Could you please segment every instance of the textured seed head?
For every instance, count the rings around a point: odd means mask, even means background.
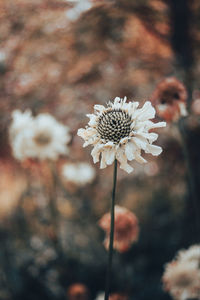
[[[34,140],[37,145],[44,146],[50,143],[51,139],[51,136],[49,134],[41,132],[40,134],[39,132],[39,134],[35,136]]]
[[[131,117],[125,111],[119,110],[112,110],[104,112],[101,116],[100,116],[97,128],[98,133],[99,133],[101,138],[108,142],[110,141],[115,143],[115,144],[119,143],[122,138],[129,136],[129,135],[131,131],[131,122],[132,124]]]

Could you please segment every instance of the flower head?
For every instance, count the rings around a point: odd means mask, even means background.
[[[51,115],[47,114],[39,114],[37,117],[33,118],[28,110],[24,114],[18,111],[14,111],[12,117],[13,115],[13,121],[10,128],[10,140],[14,156],[19,160],[23,160],[27,158],[37,158],[41,160],[47,159],[56,160],[60,154],[67,154],[67,148],[66,144],[69,142],[70,138],[67,127],[57,122]]]
[[[63,169],[63,175],[65,179],[76,184],[76,185],[83,186],[87,184],[87,183],[91,183],[94,180],[95,176],[95,171],[93,167],[90,164],[82,162],[83,163],[68,163],[64,164]]]
[[[164,289],[170,293],[174,299],[180,300],[184,300],[192,298],[200,299],[200,271],[199,267],[200,251],[200,246],[196,245],[191,247],[187,250],[182,250],[177,253],[176,259],[166,265],[164,274],[162,278],[164,285]]]
[[[153,129],[166,126],[166,122],[161,122],[155,123],[149,120],[155,117],[155,110],[149,101],[146,102],[142,108],[138,109],[139,103],[137,102],[132,102],[126,103],[126,96],[123,100],[116,96],[114,103],[109,102],[107,108],[102,105],[94,105],[95,113],[93,114],[87,114],[90,120],[87,127],[84,129],[82,128],[78,130],[78,135],[82,137],[85,141],[83,148],[89,145],[93,145],[94,147],[91,153],[94,163],[98,162],[101,154],[101,161],[100,168],[104,168],[108,165],[111,165],[116,158],[120,163],[120,168],[129,173],[134,169],[127,163],[127,160],[131,161],[135,159],[138,163],[145,163],[146,161],[141,155],[141,150],[156,156],[162,152],[162,148],[151,144],[158,139],[158,134],[149,131]]]
[[[80,283],[75,283],[71,285],[70,285],[67,291],[67,299],[70,300],[89,300],[89,289],[84,284]]]
[[[114,241],[114,248],[120,252],[124,252],[128,250],[133,242],[137,241],[139,232],[139,229],[137,217],[130,211],[127,209],[123,207],[116,205],[115,208],[115,220]],[[109,245],[110,225],[110,217],[111,219],[110,213],[106,213],[100,220],[99,223],[100,227],[106,232],[106,237],[104,241],[105,248],[108,249]]]
[[[184,86],[179,80],[174,77],[168,77],[160,82],[155,89],[151,98],[152,103],[155,105],[158,115],[162,118],[167,121],[177,121],[180,117],[181,116],[186,116],[187,114],[186,108],[187,92]]]

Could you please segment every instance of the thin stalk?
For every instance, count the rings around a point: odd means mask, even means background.
[[[53,234],[55,235],[52,240],[56,251],[61,255],[61,249],[59,241],[59,212],[57,208],[57,175],[55,169],[55,165],[51,162],[49,162],[49,166],[51,173],[51,183],[48,189],[49,195],[49,205],[51,217],[51,224],[53,227]]]
[[[114,216],[115,198],[116,189],[117,175],[117,161],[116,158],[114,162],[113,181],[112,197],[111,208],[111,213],[110,232],[110,237],[109,248],[108,259],[107,272],[106,279],[105,296],[104,300],[108,300],[109,296],[110,289],[111,275],[112,261],[113,253],[113,249],[114,231]]]

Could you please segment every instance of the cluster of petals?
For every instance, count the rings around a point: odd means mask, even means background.
[[[73,183],[78,186],[83,186],[89,183],[93,183],[92,182],[95,178],[96,172],[95,174],[95,169],[89,164],[85,162],[80,162],[82,163],[67,163],[63,165],[62,174],[63,172],[63,177],[68,181]]]
[[[139,231],[138,220],[134,213],[123,207],[116,205],[115,208],[115,220],[114,239],[113,248],[122,253],[128,251],[132,244],[132,243],[137,241],[138,239]],[[109,248],[110,226],[110,221],[111,217],[110,213],[106,213],[100,220],[99,223],[100,227],[106,232],[106,236],[104,241],[104,245],[107,250]]]
[[[168,77],[160,82],[157,86],[152,95],[151,100],[154,105],[155,105],[157,113],[159,116],[168,122],[175,121],[177,121],[179,118],[187,115],[186,104],[187,96],[187,92],[185,87],[177,78],[173,77]]]
[[[165,267],[165,271],[162,279],[164,285],[164,289],[170,293],[173,298],[178,300],[195,299],[200,299],[200,271],[199,267],[200,259],[200,245],[194,245],[187,250],[183,250],[179,251],[176,257],[172,262],[168,263]]]
[[[150,153],[155,156],[159,155],[162,151],[161,147],[151,144],[158,139],[158,134],[152,132],[153,129],[166,126],[166,122],[161,122],[155,123],[151,121],[155,116],[155,110],[149,101],[145,102],[142,108],[138,108],[140,102],[126,102],[126,96],[123,100],[116,96],[113,103],[109,102],[107,107],[100,105],[95,105],[94,107],[95,113],[87,115],[90,119],[85,129],[82,128],[78,130],[78,135],[84,139],[83,147],[90,145],[94,146],[94,147],[91,153],[94,163],[99,162],[101,156],[100,168],[104,168],[113,163],[116,158],[120,164],[120,168],[129,173],[133,171],[133,168],[127,163],[129,161],[135,160],[140,163],[144,163],[148,162],[140,155],[142,150],[146,153]],[[116,143],[112,140],[105,140],[99,133],[98,128],[101,117],[110,112],[118,112],[125,113],[130,119],[130,132]],[[113,133],[115,129],[113,124]]]
[[[68,127],[65,126],[56,121],[51,115],[45,113],[41,114],[40,113],[37,117],[33,117],[30,110],[26,110],[24,113],[16,109],[12,114],[12,122],[10,126],[9,133],[10,141],[12,148],[13,154],[15,158],[22,161],[28,158],[36,158],[40,160],[48,159],[52,160],[56,160],[60,154],[64,155],[69,151],[66,144],[69,142],[70,138]]]

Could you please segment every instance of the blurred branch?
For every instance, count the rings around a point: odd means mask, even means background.
[[[192,16],[191,2],[194,1],[186,0],[168,0],[168,4],[170,9],[171,33],[171,39],[172,47],[174,51],[176,59],[175,63],[177,67],[179,74],[180,79],[183,81],[187,88],[189,96],[188,99],[188,108],[190,108],[191,103],[192,99],[193,81],[193,74],[192,69],[194,60],[193,53],[193,39],[191,33],[191,27],[193,15]]]

